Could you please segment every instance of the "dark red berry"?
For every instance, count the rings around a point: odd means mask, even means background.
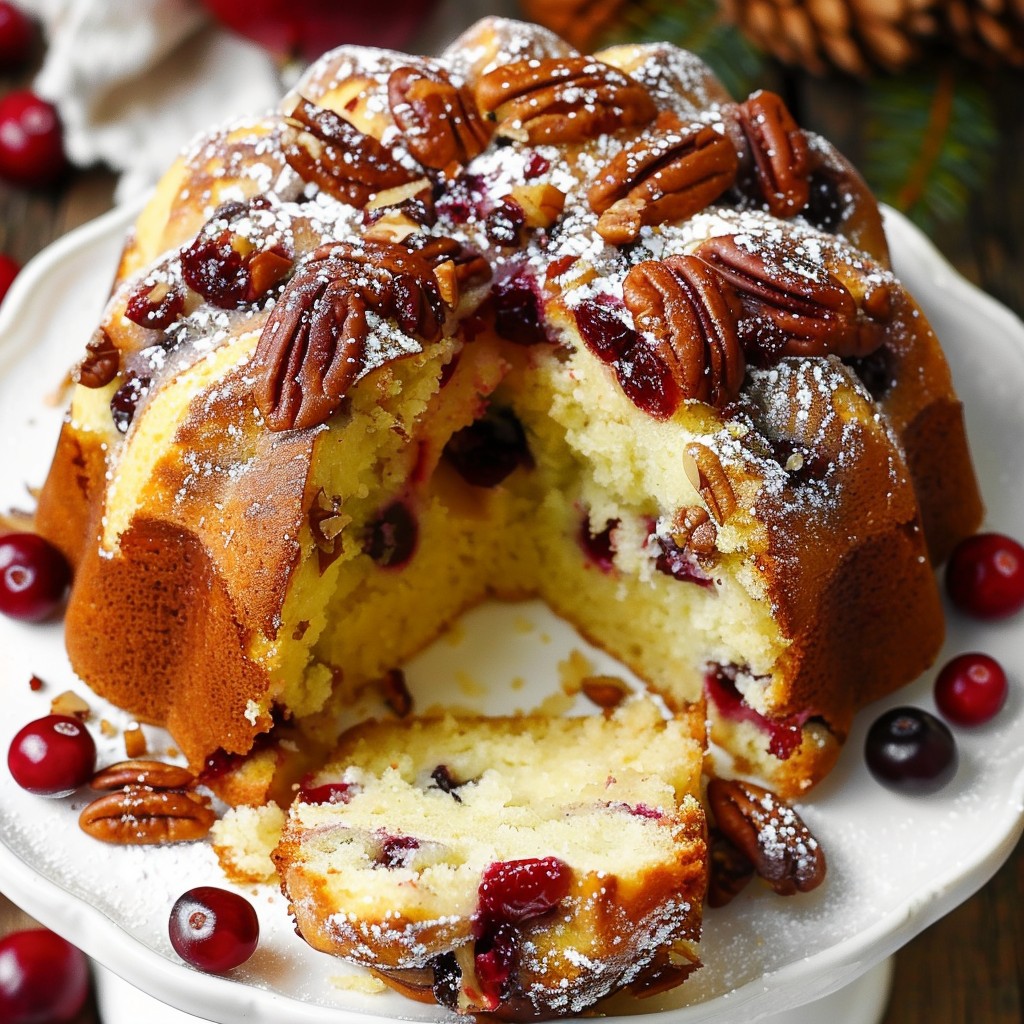
[[[419,848],[420,844],[418,840],[411,836],[382,833],[379,837],[380,845],[376,862],[386,868],[393,869],[407,866],[414,851]]]
[[[124,314],[126,318],[144,328],[160,330],[166,329],[179,318],[184,309],[184,296],[181,290],[161,283],[156,285],[143,285],[129,297]]]
[[[402,501],[395,501],[384,509],[368,526],[364,549],[371,559],[381,567],[392,568],[399,567],[407,563],[414,553],[418,537],[418,529],[416,520],[408,506]]]
[[[538,299],[529,277],[525,271],[521,269],[494,284],[491,292],[495,318],[495,329],[501,337],[518,345],[527,346],[544,343],[549,340],[541,319]]]
[[[18,620],[38,622],[50,616],[60,607],[71,579],[71,571],[67,561],[59,549],[39,535],[30,533],[13,533],[0,537],[0,612]]]
[[[259,939],[259,924],[256,912],[247,900],[234,892],[210,886],[199,886],[188,891],[178,898],[171,911],[169,922],[169,935],[172,946],[181,958],[191,965],[207,972],[218,973],[228,972],[248,960],[256,950]]]
[[[524,169],[524,175],[527,180],[531,180],[541,176],[550,169],[550,161],[538,151],[534,150],[528,156]]]
[[[956,656],[940,670],[934,685],[934,696],[940,712],[948,719],[960,725],[974,725],[989,721],[1001,710],[1007,698],[1008,686],[1006,675],[1001,665],[994,659],[982,653],[973,652]]]
[[[687,546],[679,547],[671,537],[658,535],[655,539],[660,549],[655,561],[656,570],[679,581],[690,582],[706,588],[713,588],[714,580],[702,567],[695,553]]]
[[[485,233],[494,246],[505,248],[517,247],[522,243],[526,220],[525,212],[520,204],[510,197],[501,202],[488,214],[485,224]]]
[[[488,488],[495,487],[519,467],[533,465],[523,427],[510,409],[489,409],[483,417],[452,435],[444,449],[444,457],[470,485]]]
[[[90,780],[95,772],[96,748],[93,738],[83,723],[74,717],[62,715],[50,715],[29,723],[15,735],[8,752],[8,767],[15,782],[23,788],[37,795],[56,797],[68,795]]]
[[[89,970],[85,955],[58,935],[46,929],[36,928],[11,933],[0,939],[0,1020],[7,1024],[66,1024],[76,1019],[82,1010],[89,993]]]
[[[440,764],[435,767],[431,774],[431,778],[435,786],[442,791],[452,796],[455,801],[461,803],[462,799],[459,795],[457,790],[466,783],[457,780],[452,774],[449,768],[444,764]]]
[[[62,129],[56,109],[49,103],[27,90],[16,90],[0,98],[0,176],[19,185],[35,187],[44,187],[54,183],[63,173],[66,168]]]
[[[519,923],[549,911],[568,895],[573,872],[568,864],[558,858],[550,856],[542,858],[529,858],[491,863],[485,870],[478,891],[478,930],[482,933],[490,931],[489,927],[479,928],[480,923],[487,925],[498,922]]]
[[[19,70],[27,64],[31,56],[35,38],[35,31],[33,23],[22,9],[7,0],[0,0],[0,72],[5,73]]]
[[[134,418],[139,401],[145,396],[151,382],[148,377],[131,377],[116,390],[110,401],[111,412],[116,429],[121,433],[127,432]]]
[[[21,269],[20,265],[8,255],[0,253],[0,302],[2,302]]]
[[[614,568],[614,556],[615,550],[611,532],[620,524],[618,520],[607,521],[603,529],[593,534],[589,516],[585,516],[581,524],[578,539],[581,547],[588,559],[603,572],[611,572]]]
[[[461,969],[454,953],[448,952],[435,957],[431,963],[433,974],[432,993],[438,1004],[454,1011],[458,1010],[459,997],[461,989]]]
[[[955,741],[948,727],[931,713],[915,707],[898,707],[883,714],[870,726],[865,745],[865,756],[868,769],[877,780],[890,788],[907,793],[922,794],[931,793],[945,786],[955,775],[958,759]]]
[[[301,787],[299,795],[302,801],[309,804],[344,804],[349,802],[359,788],[356,784],[339,781],[313,787],[304,785]]]
[[[945,580],[948,593],[955,606],[967,614],[982,619],[999,619],[1013,614],[1024,607],[1024,548],[1010,537],[997,533],[981,533],[965,539],[954,549],[946,568]]]
[[[477,942],[474,954],[474,970],[482,995],[491,1007],[495,1008],[512,995],[516,987],[516,974],[519,962],[521,939],[517,929],[503,922]]]
[[[590,300],[585,300],[574,311],[577,327],[586,345],[598,358],[607,363],[613,363],[637,343],[637,332],[627,325],[613,308],[605,304]]]

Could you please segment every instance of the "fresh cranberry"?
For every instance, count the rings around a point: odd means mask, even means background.
[[[89,971],[85,955],[58,935],[46,929],[34,928],[11,933],[0,940],[0,1020],[7,1024],[66,1024],[76,1019],[82,1010],[89,993]]]
[[[5,0],[0,0],[0,72],[7,73],[19,70],[27,64],[31,54],[35,40],[35,30],[32,21],[19,7]]]
[[[395,501],[384,509],[368,526],[364,549],[371,559],[381,567],[390,568],[399,567],[407,563],[414,553],[418,537],[418,529],[415,516],[403,501]]]
[[[997,533],[980,533],[964,540],[955,548],[947,564],[945,580],[948,593],[955,606],[962,611],[977,618],[990,620],[1009,616],[1024,607],[1024,547],[1010,537]]]
[[[20,265],[8,255],[0,253],[0,302],[2,302],[21,269]]]
[[[865,746],[866,763],[873,776],[884,785],[899,791],[918,794],[931,793],[945,786],[955,776],[958,760],[955,742],[948,727],[929,712],[913,707],[897,707],[881,715],[869,729]]]
[[[56,109],[49,103],[27,90],[15,90],[0,99],[0,177],[23,186],[43,187],[53,184],[64,172],[66,165],[61,124]]]
[[[408,866],[412,853],[421,846],[419,842],[415,837],[383,833],[380,837],[380,847],[377,857],[377,863],[387,868],[392,869]]]
[[[495,487],[520,466],[531,466],[532,461],[523,427],[510,409],[492,409],[475,422],[452,435],[444,449],[444,457],[470,485],[487,488]]]
[[[358,790],[358,785],[339,781],[313,787],[302,785],[299,794],[301,800],[308,804],[345,804],[349,802]]]
[[[1007,698],[1008,686],[1006,675],[1001,665],[994,659],[984,654],[975,652],[960,655],[954,658],[941,669],[935,681],[934,692],[936,703],[941,713],[948,719],[960,725],[974,725],[989,721],[1001,710]]]
[[[606,523],[603,529],[597,533],[593,533],[589,516],[585,516],[581,524],[578,539],[581,547],[588,559],[603,572],[608,573],[614,569],[614,544],[612,538],[612,532],[619,524],[619,520],[611,520]]]
[[[169,918],[169,935],[172,946],[181,958],[191,965],[207,972],[225,973],[241,965],[255,952],[259,939],[259,922],[255,910],[245,898],[233,892],[211,886],[199,886],[184,893],[174,904]]]
[[[8,765],[11,775],[19,786],[37,795],[56,797],[66,796],[90,780],[96,769],[96,747],[93,738],[83,723],[74,717],[62,715],[49,715],[25,725],[15,736],[8,751]]]
[[[558,858],[549,856],[491,863],[485,870],[478,891],[478,930],[481,934],[490,930],[486,925],[499,922],[518,923],[546,913],[554,907],[568,895],[573,872],[568,864]]]
[[[60,607],[71,579],[71,571],[67,561],[59,549],[41,536],[31,533],[14,533],[0,537],[0,613],[24,621],[38,622],[50,616]]]

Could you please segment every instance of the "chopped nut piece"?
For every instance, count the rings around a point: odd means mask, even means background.
[[[148,747],[144,732],[140,726],[137,725],[125,730],[124,735],[125,750],[128,758],[133,759],[142,757],[147,753]]]
[[[54,697],[51,703],[51,713],[61,715],[72,716],[84,721],[90,717],[91,711],[89,704],[81,697],[73,691],[67,690]]]

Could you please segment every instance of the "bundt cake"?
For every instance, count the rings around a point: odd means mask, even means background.
[[[704,724],[700,716],[665,720],[651,703],[636,700],[610,716],[416,719],[364,723],[344,735],[330,763],[302,785],[274,857],[300,934],[315,947],[362,965],[403,993],[465,1013],[486,1012],[502,1019],[525,1020],[579,1013],[624,986],[641,994],[679,984],[697,967],[707,859],[704,815],[699,800]]]
[[[128,239],[111,302],[76,371],[72,403],[38,507],[38,528],[64,550],[76,568],[65,627],[73,667],[94,690],[146,721],[165,724],[193,766],[233,802],[259,802],[301,776],[334,742],[350,695],[429,644],[466,609],[486,598],[537,597],[637,673],[675,712],[706,705],[716,773],[752,773],[785,797],[803,793],[829,771],[857,708],[918,676],[939,650],[944,624],[932,567],[980,521],[981,507],[948,365],[924,316],[891,272],[879,210],[859,176],[828,143],[798,126],[778,96],[764,91],[734,103],[698,58],[668,45],[626,45],[585,57],[543,29],[487,18],[435,59],[346,46],[317,61],[273,114],[215,131],[196,142],[164,177]]]

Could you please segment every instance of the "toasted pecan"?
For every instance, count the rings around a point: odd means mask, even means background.
[[[756,191],[773,215],[780,217],[793,217],[806,206],[810,197],[810,155],[807,139],[780,96],[773,92],[760,89],[736,107],[739,122],[748,143],[753,161]]]
[[[80,827],[89,835],[104,842],[121,845],[150,845],[190,841],[204,838],[217,816],[198,796],[176,790],[162,790],[144,786],[129,785],[98,798],[86,806],[79,818]]]

